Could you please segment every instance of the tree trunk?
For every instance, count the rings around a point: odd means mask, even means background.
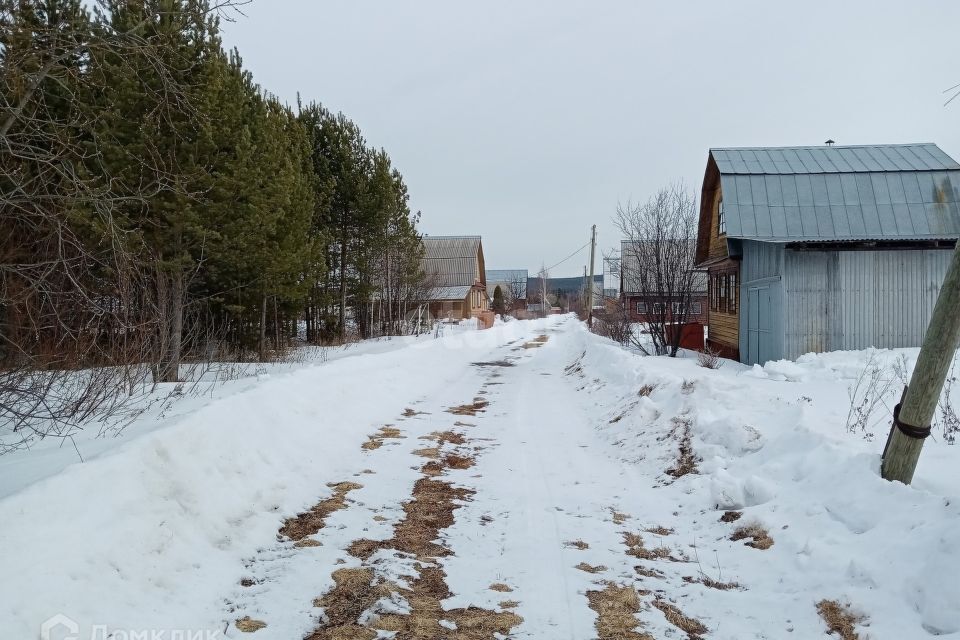
[[[262,299],[260,323],[259,341],[258,348],[260,361],[262,362],[266,361],[266,323],[267,301],[267,296],[263,295]]]
[[[346,274],[345,276],[347,257],[347,249],[346,237],[345,229],[341,240],[340,263],[340,297],[339,320],[339,330],[341,341],[345,341],[346,337],[345,313],[346,303]]]
[[[167,331],[166,349],[158,368],[160,382],[179,382],[179,369],[181,358],[183,332],[184,298],[184,277],[182,272],[178,271],[170,277],[168,295],[168,326],[161,330]]]

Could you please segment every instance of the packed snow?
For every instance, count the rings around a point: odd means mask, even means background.
[[[116,438],[77,437],[78,451],[50,443],[0,458],[0,534],[5,574],[0,593],[4,638],[37,638],[43,622],[59,614],[78,624],[77,639],[97,631],[120,638],[140,632],[208,631],[213,637],[302,638],[325,621],[314,600],[329,591],[337,568],[366,566],[402,585],[418,569],[409,557],[381,550],[367,561],[345,551],[356,539],[387,540],[403,513],[425,459],[416,455],[432,432],[453,429],[468,439],[474,467],[445,470],[442,477],[473,492],[438,536],[451,555],[440,558],[452,596],[443,605],[500,610],[509,599],[521,621],[509,637],[595,639],[597,616],[586,595],[610,583],[634,587],[642,597],[636,628],[657,638],[685,638],[664,613],[663,602],[705,625],[708,639],[820,638],[827,630],[815,603],[834,599],[864,617],[858,628],[862,638],[959,637],[960,503],[956,449],[939,430],[926,444],[912,487],[883,481],[877,472],[890,414],[917,350],[837,352],[749,368],[727,360],[716,370],[699,367],[695,354],[644,358],[590,332],[573,317],[499,323],[487,332],[454,326],[443,335],[365,343],[248,376],[158,414],[147,412]],[[297,547],[277,534],[284,521],[334,493],[328,483],[359,483],[314,537],[317,546]],[[730,538],[739,528],[753,526],[766,532],[773,544],[763,550]],[[373,625],[378,614],[409,612],[408,603],[394,593],[361,619]],[[465,419],[446,410],[481,397],[490,405]],[[361,446],[387,424],[403,434],[368,450]],[[236,626],[245,617],[266,623],[251,636]],[[624,534],[638,534],[646,547],[626,543]]]

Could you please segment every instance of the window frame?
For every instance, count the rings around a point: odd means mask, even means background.
[[[718,237],[726,235],[726,220],[723,202],[723,197],[721,196],[718,200],[717,206],[718,224]]]

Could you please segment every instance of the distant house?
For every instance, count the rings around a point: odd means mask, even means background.
[[[639,260],[633,244],[629,241],[621,241],[620,280],[620,298],[632,322],[648,322],[652,318],[669,318],[679,313],[681,305],[686,304],[680,295],[667,300],[660,296],[651,297],[648,292],[643,292],[639,282]],[[692,280],[693,286],[690,292],[689,308],[686,312],[685,321],[706,324],[707,316],[707,273],[695,270]],[[665,316],[661,315],[660,305],[671,305]],[[692,250],[692,243],[685,246],[688,252]],[[689,269],[694,270],[692,263]]]
[[[504,270],[486,270],[486,279],[487,293],[492,301],[496,288],[500,287],[505,299],[512,308],[525,310],[527,302],[527,293],[528,269],[506,269]]]
[[[481,236],[425,236],[423,240],[424,250],[424,271],[431,286],[427,301],[432,315],[437,318],[462,319],[470,318],[489,308],[489,300],[486,290],[486,278]]]
[[[933,144],[842,147],[740,148],[710,150],[703,183],[696,261],[709,272],[709,345],[726,355],[750,364],[779,359],[794,359],[807,352],[876,347],[913,347],[921,344],[960,230],[960,165]]]

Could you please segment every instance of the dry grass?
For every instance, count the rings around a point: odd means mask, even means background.
[[[743,516],[742,512],[736,511],[727,511],[721,516],[720,520],[721,522],[730,523],[734,522],[738,520]]]
[[[663,536],[671,535],[675,533],[675,529],[665,527],[659,524],[658,526],[645,529],[646,532],[652,534],[656,535]]]
[[[476,416],[478,412],[483,412],[489,404],[487,400],[478,397],[470,404],[465,404],[447,409],[447,412],[457,415]]]
[[[594,574],[603,572],[608,569],[605,565],[600,565],[594,566],[584,562],[582,562],[575,566],[575,568],[588,573]]]
[[[700,577],[686,576],[682,577],[683,581],[689,584],[700,584],[710,588],[724,591],[729,590],[738,590],[744,588],[738,582],[722,582],[711,578],[705,575],[701,575]]]
[[[855,626],[865,621],[865,616],[852,612],[849,604],[842,604],[834,600],[828,600],[824,599],[816,604],[817,612],[827,625],[830,634],[836,634],[843,640],[859,640],[859,636],[855,630]]]
[[[378,433],[368,437],[368,441],[363,444],[362,448],[366,450],[374,450],[380,448],[384,443],[384,439],[400,439],[404,438],[401,431],[391,425],[386,425],[377,432]]]
[[[522,346],[523,349],[539,348],[540,347],[549,340],[549,336],[545,335],[541,335],[529,342],[525,342]]]
[[[517,601],[511,600],[505,600],[498,603],[498,606],[503,609],[510,609],[515,608],[521,604]]]
[[[412,417],[425,414],[425,412],[420,412],[408,407],[409,408],[405,408],[402,414],[403,417]]]
[[[266,623],[262,621],[253,619],[247,616],[236,621],[235,625],[238,630],[242,632],[249,633],[255,632],[268,626]]]
[[[739,527],[735,530],[730,539],[734,541],[749,539],[746,545],[757,549],[765,550],[773,546],[774,542],[770,536],[768,530],[760,525],[754,524]]]
[[[692,394],[695,389],[695,381],[689,380],[683,380],[681,387],[681,392],[686,395]]]
[[[287,519],[279,530],[279,534],[294,541],[299,541],[320,531],[325,525],[326,518],[332,513],[344,507],[346,503],[346,496],[350,491],[362,488],[362,485],[350,481],[328,485],[335,490],[332,496],[320,502],[308,511]]]
[[[472,457],[455,454],[447,454],[444,459],[444,463],[447,468],[454,469],[463,470],[471,468],[476,463]]]
[[[304,538],[294,543],[294,548],[317,547],[322,546],[322,543],[312,538]]]
[[[652,393],[657,387],[659,385],[651,384],[646,384],[641,386],[638,392],[638,396],[643,397],[649,397]]]
[[[440,447],[445,444],[463,445],[466,441],[465,435],[448,430],[443,432],[437,431],[426,436],[422,436],[421,439],[436,441]],[[457,423],[458,425],[465,426],[473,426],[471,425],[466,425],[463,423]]]
[[[503,583],[492,583],[488,588],[493,591],[505,593],[511,592],[514,590],[507,585]]]
[[[665,574],[657,569],[653,569],[644,567],[642,565],[634,566],[636,573],[642,576],[650,578],[656,578],[660,579],[665,578]]]
[[[590,608],[598,615],[594,625],[597,632],[598,640],[655,640],[650,634],[636,631],[640,623],[636,616],[640,609],[640,601],[637,593],[631,586],[623,586],[609,583],[601,590],[593,590],[586,593]]]
[[[703,635],[709,631],[701,622],[684,614],[679,608],[671,604],[660,598],[656,598],[652,605],[663,612],[666,619],[669,623],[685,632],[687,635],[688,640],[699,640]]]
[[[676,561],[671,555],[670,549],[665,547],[659,547],[652,549],[647,549],[644,544],[643,538],[638,534],[626,532],[623,535],[624,544],[628,547],[627,554],[634,557],[645,560],[651,560],[668,559]]]
[[[473,362],[472,365],[479,367],[512,367],[516,366],[513,362],[506,360],[498,360],[496,361],[491,361]]]
[[[254,578],[244,577],[239,582],[240,586],[246,587],[250,587],[259,583]]]
[[[619,512],[614,509],[610,509],[613,523],[618,525],[622,524],[631,518],[631,516],[627,514]]]
[[[698,473],[697,460],[692,448],[691,427],[691,422],[688,418],[680,417],[674,417],[672,421],[674,425],[671,431],[671,435],[679,440],[679,448],[676,460],[674,466],[666,471],[667,475],[677,478],[693,473]]]
[[[414,450],[412,454],[427,458],[434,459],[439,458],[440,452],[439,447],[432,447],[430,448],[425,448]]]
[[[589,544],[582,540],[579,539],[574,541],[568,541],[564,543],[564,546],[570,548],[575,548],[579,550],[585,550],[589,548]]]

